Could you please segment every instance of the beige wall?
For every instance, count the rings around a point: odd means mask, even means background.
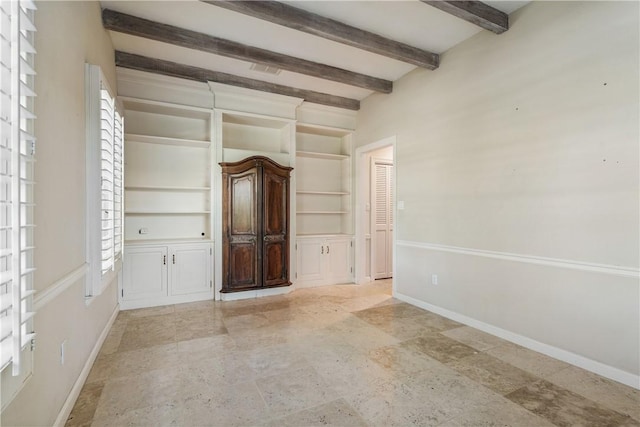
[[[639,83],[638,2],[584,2],[533,2],[511,15],[511,30],[499,36],[485,31],[444,53],[437,71],[415,70],[395,83],[392,95],[372,95],[363,102],[358,118],[356,145],[361,146],[396,134],[397,200],[405,202],[405,209],[398,212],[397,293],[561,350],[622,375],[639,375],[639,290],[637,274],[639,255]],[[478,255],[478,249],[516,255],[511,261]],[[595,264],[604,265],[605,273],[588,271]],[[439,286],[431,285],[431,274],[439,274]],[[532,265],[530,256],[550,258]],[[465,255],[455,248],[469,250]]]
[[[36,115],[37,158],[36,171],[36,277],[36,299],[53,284],[85,264],[85,166],[85,118],[84,65],[86,61],[101,66],[112,88],[116,88],[114,52],[108,33],[102,29],[99,4],[95,2],[38,2],[36,44]],[[89,304],[84,301],[84,281],[81,277],[38,311],[35,320],[37,339],[33,375],[2,415],[1,425],[51,425],[55,420],[100,335],[117,306],[116,287],[113,283]],[[64,366],[60,364],[60,345],[66,339],[66,358]]]

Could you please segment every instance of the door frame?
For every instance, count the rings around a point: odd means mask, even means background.
[[[371,281],[370,271],[366,272],[366,245],[367,237],[365,233],[364,221],[359,221],[360,218],[369,218],[370,214],[367,213],[366,206],[370,199],[370,195],[365,193],[366,183],[370,180],[368,154],[373,151],[390,146],[393,146],[393,162],[394,166],[393,171],[393,194],[395,195],[392,209],[394,217],[394,230],[392,243],[393,259],[393,277],[396,278],[396,237],[398,233],[396,200],[397,198],[397,157],[396,153],[397,139],[395,135],[355,148],[355,154],[355,238],[356,242],[355,247],[355,280],[356,284],[362,284]],[[393,280],[393,291],[395,294],[395,280]]]

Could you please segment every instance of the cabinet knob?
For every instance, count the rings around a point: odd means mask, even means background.
[[[330,250],[329,245],[327,245],[327,254],[331,253],[329,251],[329,248]]]

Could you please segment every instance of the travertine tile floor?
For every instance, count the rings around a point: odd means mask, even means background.
[[[66,425],[120,426],[133,425],[164,426],[296,426],[319,425],[348,426],[640,426],[640,392],[391,298],[390,281],[379,281],[364,286],[346,285],[297,290],[289,295],[233,302],[203,302],[121,312],[108,336]]]

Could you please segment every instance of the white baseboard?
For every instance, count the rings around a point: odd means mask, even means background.
[[[432,312],[498,337],[519,345],[597,374],[621,383],[636,389],[640,389],[640,375],[636,375],[556,347],[536,341],[532,339],[497,327],[466,316],[425,302],[417,299],[394,291],[393,296],[400,300]]]
[[[120,310],[117,304],[105,327],[100,335],[85,364],[62,407],[53,425],[55,427],[63,427],[65,424],[71,412],[89,374],[97,356]]]

